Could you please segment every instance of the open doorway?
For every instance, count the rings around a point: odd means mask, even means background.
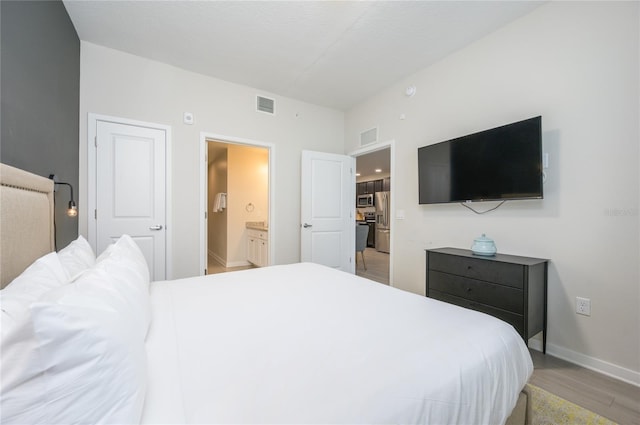
[[[366,243],[362,252],[356,252],[356,274],[384,284],[390,284],[392,222],[391,217],[392,184],[391,177],[391,145],[384,145],[373,149],[353,154],[356,158],[356,226],[368,226]],[[357,249],[362,249],[363,244],[356,241]]]
[[[203,197],[206,213],[203,227],[205,275],[255,267],[270,265],[270,187],[270,147],[243,143],[231,143],[227,140],[205,137],[205,161]]]

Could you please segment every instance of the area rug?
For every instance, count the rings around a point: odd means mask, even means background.
[[[531,384],[527,384],[527,391],[531,405],[531,420],[527,421],[532,425],[559,425],[563,424],[590,425],[615,425],[617,424],[597,414],[559,397]]]

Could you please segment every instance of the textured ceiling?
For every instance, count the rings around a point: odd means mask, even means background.
[[[525,1],[210,1],[120,1],[64,0],[64,4],[81,40],[109,47],[228,81],[250,86],[266,91],[316,104],[345,110],[395,82],[431,64],[534,9],[542,3]]]
[[[381,169],[380,175],[388,176],[390,173],[390,149],[387,148],[356,157],[356,172],[362,176],[356,180],[364,180],[377,179],[375,169]]]

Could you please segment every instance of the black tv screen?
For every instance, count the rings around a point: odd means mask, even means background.
[[[419,204],[425,204],[476,201],[527,199],[539,199],[543,198],[541,116],[528,119],[431,145],[418,148],[419,194]]]

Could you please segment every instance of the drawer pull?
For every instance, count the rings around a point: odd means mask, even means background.
[[[467,292],[471,292],[472,290],[471,286],[470,288],[469,286],[466,290]]]

